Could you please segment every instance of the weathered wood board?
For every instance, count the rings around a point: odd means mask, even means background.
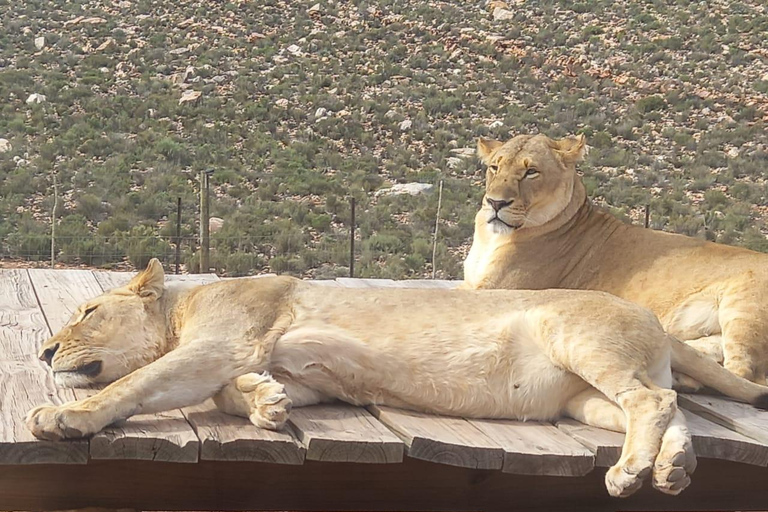
[[[504,451],[503,472],[518,474],[558,476],[582,476],[594,469],[595,457],[593,453],[568,435],[551,424],[539,422],[526,422],[506,420],[472,420],[468,422],[500,445]]]
[[[331,462],[381,463],[402,462],[404,445],[396,436],[364,409],[344,404],[329,404],[312,406],[293,409],[289,420],[296,432],[298,437],[306,447],[308,460]]]
[[[502,469],[504,460],[504,449],[500,444],[491,439],[468,421],[458,418],[436,416],[382,406],[370,406],[369,409],[374,416],[402,439],[407,447],[409,457],[445,464],[476,469]]]

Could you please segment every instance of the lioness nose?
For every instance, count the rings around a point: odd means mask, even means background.
[[[52,347],[45,349],[41,354],[39,358],[41,361],[45,361],[49,366],[51,366],[53,358],[55,354],[59,347],[58,343]]]
[[[487,203],[492,206],[493,210],[497,212],[504,207],[512,204],[513,202],[514,201],[499,200],[495,200],[490,198],[486,198]]]

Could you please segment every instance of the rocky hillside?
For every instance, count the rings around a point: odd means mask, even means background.
[[[582,168],[590,193],[629,221],[638,222],[645,205],[650,204],[652,227],[766,250],[768,135],[768,8],[763,1],[722,2],[502,1],[483,2],[388,0],[375,2],[183,1],[159,4],[148,0],[57,2],[30,0],[0,4],[0,258],[48,261],[54,195],[58,262],[95,265],[142,264],[153,254],[171,260],[176,197],[183,198],[184,263],[193,269],[199,170],[214,169],[212,214],[224,222],[212,237],[214,263],[219,270],[235,275],[267,270],[322,277],[347,272],[350,196],[356,199],[359,238],[356,269],[359,276],[407,277],[430,274],[437,189],[413,196],[375,193],[398,183],[444,184],[436,263],[438,276],[457,277],[471,236],[473,215],[482,194],[482,168],[472,155],[476,136],[504,138],[523,132],[543,132],[553,136],[584,132],[594,148]]]

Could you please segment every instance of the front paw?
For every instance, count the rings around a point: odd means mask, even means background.
[[[42,405],[33,409],[27,414],[26,421],[27,426],[36,438],[51,441],[83,437],[96,431],[88,427],[83,420],[84,413],[65,406]]]

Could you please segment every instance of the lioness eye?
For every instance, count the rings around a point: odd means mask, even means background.
[[[533,168],[528,168],[525,174],[526,179],[527,178],[533,178],[539,175],[539,173],[537,169]]]
[[[88,308],[84,311],[83,318],[84,319],[94,311],[97,307],[98,306],[93,306]]]
[[[492,173],[494,173],[498,171],[498,165],[489,165],[488,168]]]

